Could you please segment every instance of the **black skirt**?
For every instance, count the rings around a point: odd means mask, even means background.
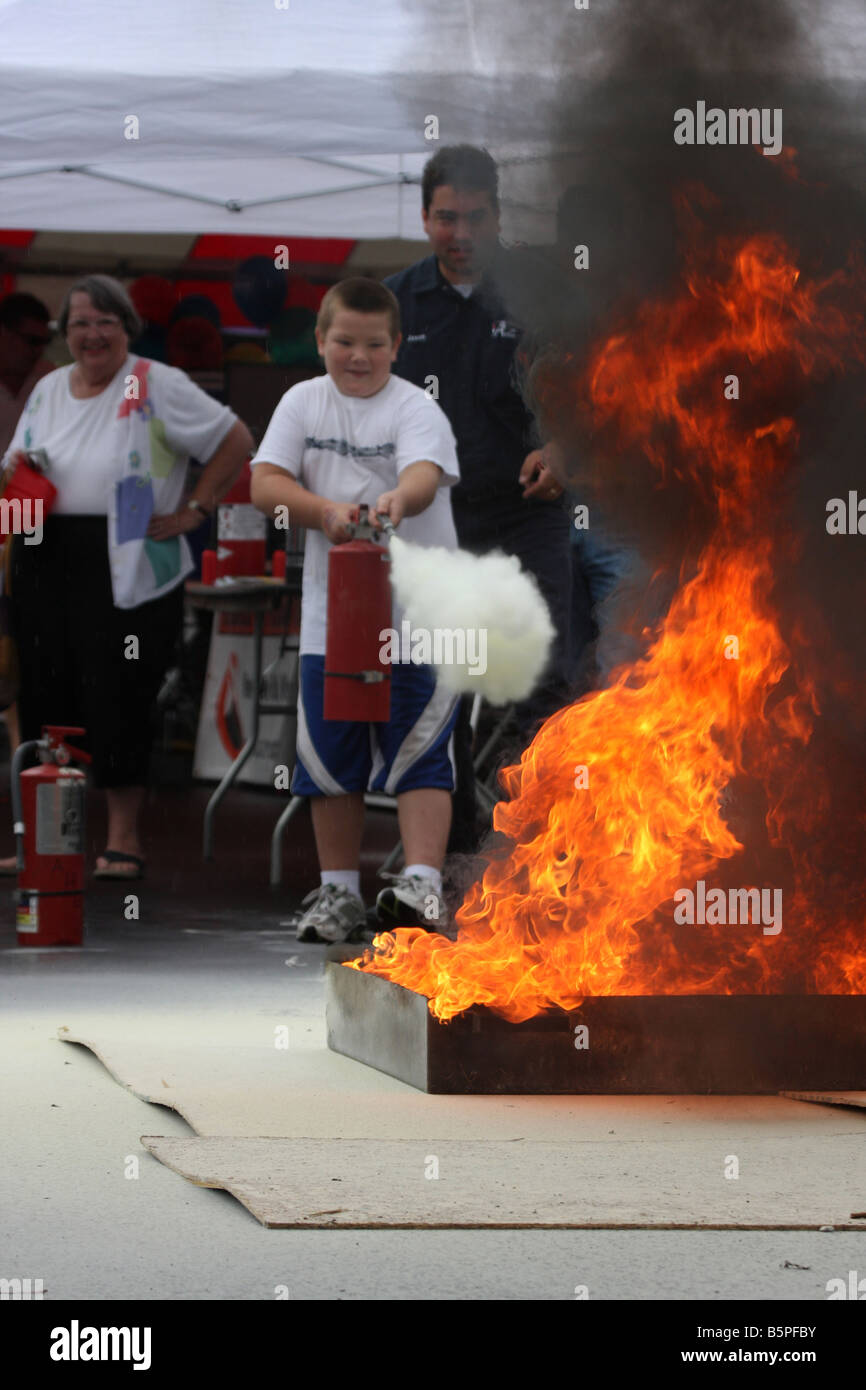
[[[91,753],[93,781],[97,787],[120,787],[146,784],[150,750],[152,706],[166,672],[174,659],[183,611],[183,586],[132,609],[118,609],[113,602],[105,516],[49,516],[44,521],[42,542],[28,547],[20,534],[13,541],[11,588],[12,625],[18,648],[21,676],[18,703],[22,741],[40,737],[43,724],[83,725],[88,735],[76,741]]]

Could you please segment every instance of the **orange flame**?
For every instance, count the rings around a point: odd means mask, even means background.
[[[782,544],[771,523],[773,487],[793,461],[798,432],[784,409],[757,421],[744,402],[726,400],[721,383],[738,362],[774,401],[794,382],[837,367],[858,348],[856,331],[833,301],[840,279],[806,285],[781,238],[764,235],[721,247],[728,273],[692,272],[677,299],[643,306],[635,331],[609,338],[592,357],[584,384],[591,419],[625,450],[639,446],[664,480],[687,473],[693,490],[715,513],[715,526],[640,661],[617,672],[612,685],[553,715],[502,781],[508,798],[494,809],[494,826],[509,846],[493,855],[459,912],[457,942],[413,928],[380,935],[356,967],[381,975],[429,997],[432,1014],[443,1021],[474,1005],[486,1005],[515,1023],[550,1008],[575,1009],[586,995],[665,993],[866,992],[866,961],[861,921],[818,920],[808,835],[826,809],[826,792],[797,776],[814,731],[819,699],[794,633],[784,640],[771,601],[775,559]],[[757,925],[680,925],[674,915],[674,893],[726,877],[744,887],[760,886],[742,829],[726,803],[737,784],[760,788],[763,843],[785,878],[783,931],[770,937]]]

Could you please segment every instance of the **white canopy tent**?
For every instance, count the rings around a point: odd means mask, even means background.
[[[0,0],[0,227],[69,232],[214,232],[379,238],[418,237],[418,174],[437,143],[424,137],[427,117],[439,119],[439,143],[466,141],[487,145],[500,161],[506,235],[541,241],[551,232],[555,182],[549,161],[563,145],[585,151],[593,142],[593,101],[585,101],[576,128],[562,131],[563,113],[578,91],[615,77],[629,5],[574,7],[569,0],[125,0]],[[849,89],[848,122],[862,139],[860,104],[866,40],[862,0],[825,0],[817,28],[805,0],[788,0],[801,22],[803,41],[787,58],[790,77],[820,77]],[[715,0],[696,0],[671,18],[672,32],[688,37]],[[771,41],[748,55],[748,67],[773,70],[777,58]],[[723,71],[732,59],[726,44],[701,54],[702,65]],[[734,31],[730,39],[738,64],[745,58]],[[640,69],[618,75],[643,80]]]
[[[544,150],[546,115],[518,70],[485,53],[471,0],[369,0],[138,0],[0,0],[0,227],[53,231],[216,232],[377,238],[419,236],[419,171],[438,144],[425,138],[425,120],[432,115],[439,120],[439,144],[471,140],[513,160],[513,169],[530,169]],[[520,218],[521,184],[517,180],[515,236],[537,235],[538,217]],[[535,64],[531,81],[536,92],[543,74]],[[527,54],[517,54],[526,73]]]

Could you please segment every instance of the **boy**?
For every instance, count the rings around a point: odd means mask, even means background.
[[[386,724],[323,720],[323,699],[329,546],[348,539],[361,502],[390,519],[407,542],[457,548],[448,489],[459,480],[455,441],[446,416],[422,389],[390,374],[401,342],[399,307],[391,291],[371,279],[353,278],[334,285],[322,299],[315,336],[328,375],[294,385],[281,399],[252,463],[252,501],[270,517],[279,505],[288,506],[292,522],[307,529],[303,577],[296,765],[291,792],[310,797],[321,878],[321,886],[306,898],[297,938],[341,941],[366,922],[359,869],[366,789],[396,795],[406,868],[378,897],[376,914],[384,925],[411,924],[433,929],[446,925],[440,873],[450,828],[453,781],[452,735],[459,701],[436,684],[431,667],[400,663],[391,667],[391,716]],[[390,626],[400,633],[402,613],[395,603]]]

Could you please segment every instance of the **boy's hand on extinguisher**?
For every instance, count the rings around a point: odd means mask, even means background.
[[[333,543],[340,543],[351,539],[351,527],[359,521],[360,514],[359,505],[345,502],[328,502],[325,507],[322,518],[322,529],[327,538]]]
[[[378,518],[385,517],[389,518],[393,525],[397,526],[405,515],[405,501],[398,490],[392,490],[381,494],[371,511],[371,522],[375,525]]]

